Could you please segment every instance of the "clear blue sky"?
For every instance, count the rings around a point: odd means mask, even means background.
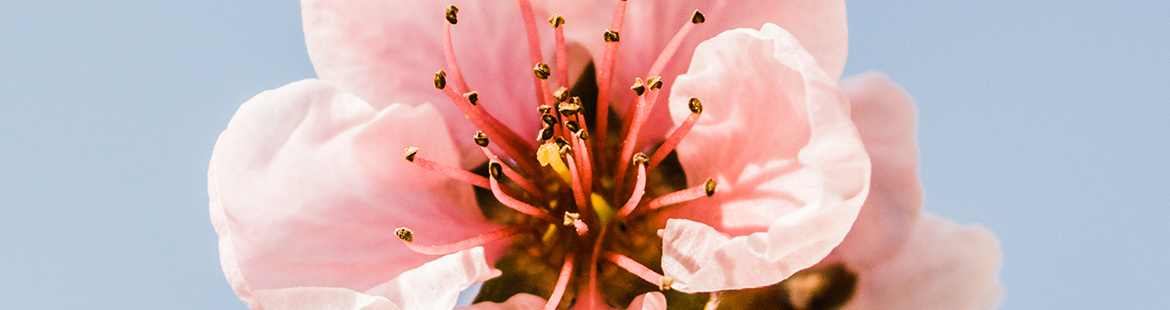
[[[1164,308],[1170,306],[1167,281],[1170,275],[1170,132],[1170,3],[1163,1],[997,1],[849,1],[851,45],[846,76],[869,70],[883,70],[909,90],[919,103],[921,162],[927,211],[965,223],[981,222],[998,235],[1005,255],[1000,277],[1007,291],[1003,309],[1045,309]],[[4,4],[0,19],[0,309],[244,309],[223,278],[207,209],[206,170],[212,144],[240,104],[258,92],[315,76],[305,50],[297,1],[258,3],[251,1],[47,1]]]

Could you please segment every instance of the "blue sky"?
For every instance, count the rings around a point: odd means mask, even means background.
[[[1165,308],[1170,302],[1167,292],[1170,222],[1170,29],[1170,4],[1162,1],[850,1],[850,56],[845,75],[880,69],[906,88],[919,103],[920,171],[927,195],[925,210],[962,223],[981,223],[998,235],[1005,255],[1000,275],[1006,291],[1004,309]],[[306,55],[297,2],[213,1],[40,1],[33,3],[7,3],[0,16],[0,212],[0,304],[12,309],[244,309],[223,278],[207,209],[206,168],[213,143],[240,103],[259,92],[315,75]]]

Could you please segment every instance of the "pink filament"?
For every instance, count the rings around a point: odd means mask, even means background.
[[[699,118],[701,114],[691,113],[681,125],[673,131],[659,148],[655,152],[649,162],[649,166],[648,171],[653,171],[657,166],[679,143],[689,132],[695,124]]]
[[[460,70],[454,53],[451,32],[452,23],[444,23],[444,52],[450,73],[458,89],[455,91],[461,93],[470,91],[470,89]]]
[[[505,176],[518,184],[522,188],[529,193],[535,196],[541,196],[542,192],[538,191],[536,187],[528,180],[517,173],[509,166],[504,164],[486,147],[481,147],[481,149],[489,161],[499,162]]]
[[[631,273],[648,282],[655,285],[661,285],[662,281],[662,275],[646,267],[640,263],[630,258],[623,255],[607,251],[604,254],[604,258],[612,262]]]
[[[551,310],[556,309],[566,290],[572,273],[574,261],[574,252],[569,252],[566,257],[553,292],[543,309],[546,310]]]
[[[581,180],[576,163],[572,155],[566,155],[566,159],[571,175],[571,184],[574,198],[576,203],[577,213],[581,213],[588,208],[585,198]]]
[[[479,235],[465,240],[443,245],[418,245],[412,242],[404,242],[407,247],[416,252],[429,255],[446,255],[489,243],[515,235],[523,231],[525,227],[517,226],[513,226],[507,228]]]
[[[633,212],[636,207],[640,202],[645,191],[644,191],[646,183],[646,166],[640,163],[638,165],[637,177],[634,190],[626,204],[622,207],[614,218],[615,220],[623,218]]]
[[[515,159],[519,162],[525,162],[519,159],[528,158],[522,154],[535,154],[535,147],[522,139],[514,132],[509,128],[505,126],[485,111],[477,106],[472,106],[469,100],[462,95],[458,93],[451,87],[444,87],[442,90],[455,105],[462,110],[466,117],[470,120],[479,128],[485,132],[492,141],[501,141],[498,145],[509,156]],[[530,166],[525,168],[532,169]]]
[[[539,37],[531,5],[530,0],[517,0],[520,6],[522,16],[526,29],[529,48],[529,52],[532,66],[534,66],[538,63],[542,62],[541,58]],[[536,94],[539,97],[537,102],[542,102],[544,96],[541,90],[540,79],[533,77]]]
[[[663,50],[652,65],[647,76],[660,76],[665,66],[671,59],[691,30],[696,24],[687,21],[680,29]]]
[[[598,82],[597,120],[597,131],[596,138],[599,149],[605,149],[607,138],[607,133],[609,102],[609,96],[612,79],[612,73],[620,40],[620,32],[624,17],[627,1],[621,0],[616,7],[612,23],[610,29],[619,33],[619,41],[615,42],[607,42],[603,57],[602,65],[598,71]]]
[[[558,86],[569,88],[568,81],[567,48],[566,48],[563,30],[564,25],[560,25],[555,28],[556,55],[558,79]]]
[[[650,202],[648,206],[648,210],[653,210],[668,206],[693,200],[707,196],[706,189],[706,183],[697,186],[682,190],[658,197]]]
[[[487,189],[491,188],[488,179],[482,176],[463,170],[428,160],[424,158],[420,157],[416,154],[412,161],[412,162],[420,167],[450,178],[468,183],[472,185]]]
[[[552,217],[542,210],[528,204],[515,199],[506,194],[502,191],[496,178],[490,176],[490,187],[494,195],[502,204],[519,212],[535,217],[547,220],[551,223],[560,223],[564,221]]]

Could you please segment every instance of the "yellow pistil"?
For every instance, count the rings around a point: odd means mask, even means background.
[[[537,151],[537,158],[541,165],[542,166],[551,166],[558,176],[567,183],[572,184],[571,175],[569,170],[560,156],[559,148],[556,143],[546,142]]]

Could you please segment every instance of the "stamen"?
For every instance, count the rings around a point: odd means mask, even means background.
[[[520,226],[510,227],[483,234],[467,239],[448,244],[440,245],[418,245],[413,243],[413,233],[410,229],[403,227],[396,229],[395,233],[404,243],[408,248],[416,252],[429,255],[444,255],[454,253],[471,248],[510,237],[522,232],[527,228]]]
[[[697,122],[702,112],[702,106],[700,101],[695,98],[691,98],[689,102],[691,113],[681,125],[672,132],[664,142],[655,152],[650,161],[648,170],[651,171],[671,152],[689,132]]]
[[[565,117],[572,117],[576,115],[580,112],[582,108],[579,97],[573,97],[569,100],[563,100],[558,106],[558,113]]]
[[[538,62],[533,68],[534,74],[538,79],[544,80],[548,78],[551,73],[550,68],[548,65],[542,62]]]
[[[606,251],[603,257],[631,273],[646,281],[659,286],[660,290],[670,290],[674,280],[673,278],[664,276],[646,267],[640,263],[630,258],[623,255]]]
[[[538,32],[535,21],[531,5],[530,0],[517,0],[520,7],[527,34],[531,63],[535,65],[542,62],[541,57],[541,52]],[[546,93],[542,91],[541,83],[536,78],[534,85],[538,98],[538,102],[543,102]],[[547,91],[547,87],[543,88]]]
[[[636,78],[634,83],[630,88],[635,92],[637,96],[641,96],[645,93],[646,89],[645,85],[642,79],[640,78]]]
[[[478,92],[472,91],[470,92],[464,93],[463,95],[469,102],[472,106],[476,106],[478,101]]]
[[[464,96],[458,93],[451,87],[447,87],[446,78],[446,73],[443,71],[438,71],[434,78],[435,86],[446,94],[451,102],[461,110],[470,121],[480,129],[485,131],[487,135],[498,141],[503,141],[503,143],[498,143],[503,151],[513,158],[523,158],[522,154],[530,154],[535,151],[533,147],[522,139],[514,132],[509,128],[505,126],[489,114],[484,110],[475,106],[470,103],[470,98]],[[528,169],[533,169],[533,167],[524,165],[525,161],[520,161],[522,166]],[[478,93],[473,97],[478,101]]]
[[[651,201],[648,205],[648,210],[654,210],[668,206],[682,203],[704,197],[710,197],[717,191],[717,185],[714,180],[709,178],[704,184],[685,189],[661,196]]]
[[[647,76],[659,76],[666,65],[677,51],[686,37],[695,25],[703,23],[705,20],[705,16],[700,12],[697,9],[692,15],[689,23],[685,23],[662,51],[659,56],[652,65],[650,70]]]
[[[558,85],[562,87],[568,86],[568,79],[567,50],[564,37],[562,25],[566,22],[563,17],[559,15],[553,15],[549,20],[550,24],[554,27],[555,39],[555,44],[558,79]],[[565,99],[557,99],[562,101]]]
[[[554,290],[543,309],[546,310],[552,310],[557,308],[561,299],[562,299],[570,279],[574,265],[574,252],[569,252],[566,256]]]
[[[564,226],[569,226],[574,227],[577,232],[579,236],[585,236],[588,232],[588,226],[584,222],[580,220],[580,214],[576,213],[569,212],[565,212],[564,219]]]
[[[555,91],[553,92],[553,96],[558,102],[562,102],[566,101],[569,97],[569,93],[570,94],[568,89],[564,87],[560,87]]]
[[[454,53],[451,32],[451,26],[457,24],[457,14],[459,10],[456,6],[452,5],[446,9],[446,20],[449,22],[444,24],[444,52],[448,66],[448,70],[450,70],[456,84],[457,92],[465,92],[469,90],[469,87],[461,73]]]
[[[657,96],[641,96],[637,98],[638,104],[632,109],[633,113],[628,131],[625,135],[625,139],[623,142],[619,158],[629,158],[632,156],[641,126],[645,121],[650,110],[648,107],[652,105],[653,99]],[[616,167],[616,171],[614,175],[615,186],[616,192],[620,192],[624,184],[626,171],[629,165],[620,162]],[[657,94],[656,90],[651,92]]]
[[[628,201],[619,211],[615,217],[615,220],[621,219],[633,212],[636,207],[640,202],[645,191],[646,179],[646,161],[648,160],[644,153],[639,153],[634,156],[634,164],[638,166],[637,177],[634,189]]]
[[[501,164],[499,166],[503,170],[503,174],[515,182],[528,193],[538,197],[543,197],[542,193],[528,180],[520,175],[507,165]],[[488,138],[481,131],[477,131],[475,138],[474,136],[475,143],[481,147],[481,150],[489,160],[490,162],[499,163],[499,158],[487,147],[489,142]]]
[[[482,176],[463,170],[431,161],[417,155],[419,148],[411,146],[405,149],[403,154],[406,160],[415,164],[420,167],[450,178],[483,188],[487,189],[491,188],[487,179]]]
[[[626,8],[627,1],[621,0],[616,7],[613,19],[610,27],[603,36],[606,42],[606,47],[603,56],[602,62],[597,76],[598,92],[596,124],[599,129],[596,133],[598,141],[597,144],[603,148],[606,146],[607,137],[609,103],[610,89],[612,81],[612,74],[615,62],[620,38],[618,34],[621,30],[622,25]],[[602,161],[606,158],[598,158]]]
[[[586,203],[585,197],[585,193],[582,186],[582,182],[578,171],[578,167],[572,155],[567,155],[566,158],[571,174],[571,183],[573,194],[576,204],[576,208],[577,212],[584,212],[589,209]]]
[[[543,219],[552,223],[556,223],[559,221],[542,210],[511,197],[504,193],[500,187],[498,180],[502,171],[502,167],[497,167],[501,164],[497,162],[489,164],[490,186],[494,196],[504,205],[517,211],[531,216]]]

